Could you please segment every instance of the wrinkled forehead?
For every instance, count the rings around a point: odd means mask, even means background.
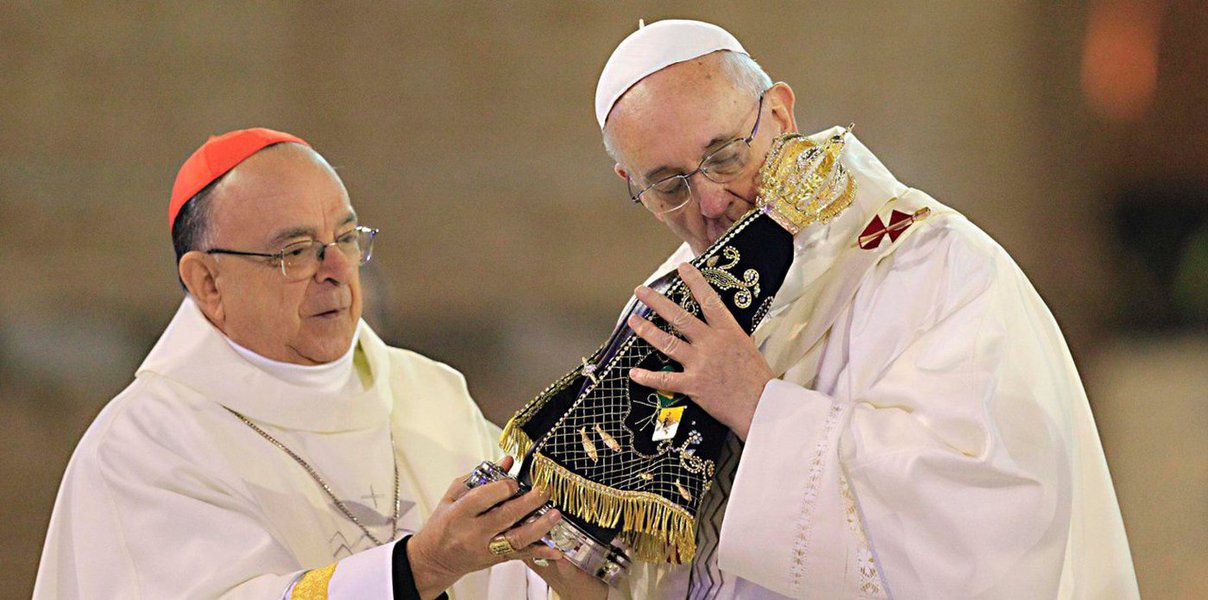
[[[354,213],[346,190],[339,176],[321,155],[309,148],[295,144],[280,144],[265,149],[250,157],[230,172],[216,190],[215,218],[221,222],[242,224],[265,233],[283,228],[309,227],[319,234],[325,228],[336,224]]]
[[[310,147],[291,143],[283,143],[266,147],[248,158],[230,171],[219,184],[224,192],[242,192],[249,188],[258,193],[271,193],[276,189],[283,191],[297,191],[297,188],[322,184],[321,188],[345,189],[342,180],[324,157]]]
[[[286,142],[271,145],[266,147],[247,159],[232,171],[238,170],[249,163],[254,164],[259,161],[272,160],[288,163],[308,164],[314,167],[331,171],[331,175],[338,180],[338,177],[326,159],[312,147],[295,143]]]
[[[695,60],[670,66],[643,79],[628,90],[613,107],[606,126],[606,132],[617,151],[635,168],[644,167],[648,161],[667,161],[682,153],[688,158],[698,157],[719,139],[728,139],[746,134],[741,127],[749,125],[744,118],[754,114],[756,99],[723,74],[714,57],[703,57]]]
[[[610,129],[612,120],[631,113],[682,111],[686,110],[716,108],[718,104],[745,95],[738,87],[733,78],[727,75],[724,69],[721,53],[715,53],[668,66],[643,78],[630,87],[616,102],[610,112],[606,129]]]

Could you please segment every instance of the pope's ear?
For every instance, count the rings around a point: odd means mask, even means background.
[[[216,284],[217,272],[217,265],[213,258],[206,254],[198,251],[190,251],[182,256],[178,266],[178,274],[187,289],[204,313],[213,320],[221,313],[221,294]]]
[[[795,95],[791,87],[786,82],[778,82],[765,92],[765,102],[770,108],[770,117],[780,125],[781,133],[797,133],[797,127],[794,110]]]
[[[628,175],[627,172],[621,163],[617,162],[614,166],[614,172],[622,179],[627,179]]]

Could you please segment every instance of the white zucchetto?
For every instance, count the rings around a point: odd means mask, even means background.
[[[720,50],[726,50],[747,54],[740,42],[731,34],[717,25],[693,20],[663,20],[644,26],[639,23],[639,29],[628,36],[618,45],[604,67],[598,83],[595,98],[595,107],[598,123],[603,131],[609,113],[616,102],[628,89],[647,76],[673,64],[693,59]]]

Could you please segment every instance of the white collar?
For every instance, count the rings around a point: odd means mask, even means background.
[[[353,337],[351,345],[345,354],[333,361],[317,365],[302,365],[274,360],[264,356],[237,343],[223,334],[223,338],[236,352],[253,365],[287,383],[322,391],[339,392],[351,387],[355,388],[359,387],[359,378],[355,376],[353,358],[359,336],[359,327]]]
[[[138,370],[137,377],[156,375],[179,384],[209,399],[239,412],[254,420],[290,429],[331,432],[377,427],[387,420],[393,405],[389,349],[364,321],[359,322],[356,349],[352,355],[352,378],[359,385],[354,391],[317,389],[263,368],[238,351],[204,315],[193,300],[186,296],[175,316]],[[367,383],[360,385],[357,364],[363,362],[367,372]]]

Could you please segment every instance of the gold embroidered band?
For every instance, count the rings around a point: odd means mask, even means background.
[[[308,571],[303,576],[295,585],[290,596],[290,600],[328,600],[328,586],[338,563],[334,563],[325,567]]]

